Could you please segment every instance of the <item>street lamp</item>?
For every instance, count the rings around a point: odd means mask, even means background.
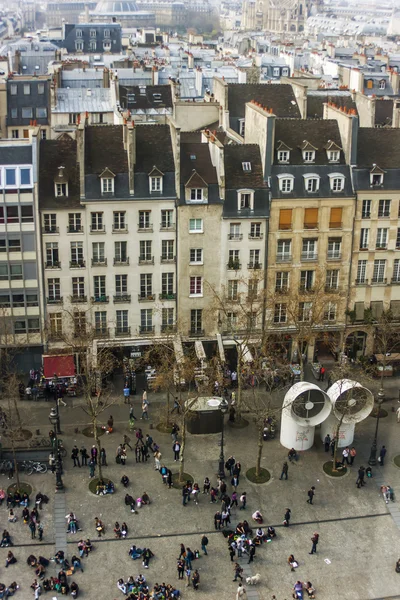
[[[377,449],[377,438],[379,423],[381,407],[385,397],[385,393],[383,388],[381,387],[377,395],[378,409],[374,439],[371,447],[369,460],[368,461],[369,466],[375,466],[377,461],[376,459]]]
[[[64,486],[61,475],[62,471],[61,459],[60,454],[57,434],[59,433],[59,418],[58,407],[53,407],[50,412],[49,418],[50,422],[54,427],[55,436],[56,466],[56,490],[59,491],[64,489]]]
[[[218,476],[221,480],[225,478],[225,470],[224,447],[224,417],[227,412],[229,404],[225,398],[220,399],[214,398],[208,401],[209,406],[218,407],[221,413],[222,419],[221,440],[220,447],[221,447],[219,459],[218,470]]]

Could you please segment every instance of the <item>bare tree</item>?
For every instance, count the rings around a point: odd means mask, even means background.
[[[393,354],[400,352],[400,331],[399,322],[395,320],[392,310],[385,310],[378,318],[373,318],[371,313],[366,316],[374,328],[374,353],[381,354],[379,362],[381,366],[380,373],[380,389],[384,394],[384,389],[385,373],[388,367],[393,361]],[[372,365],[372,371],[376,371],[376,365]]]

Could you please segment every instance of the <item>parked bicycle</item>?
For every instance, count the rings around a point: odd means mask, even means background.
[[[29,443],[29,447],[35,448],[38,447],[51,447],[52,445],[51,440],[48,438],[43,437],[41,438],[37,438],[31,439]]]
[[[48,469],[46,465],[42,463],[33,461],[24,461],[19,464],[19,468],[24,470],[28,474],[26,475],[31,475],[35,472],[42,473],[46,473]]]

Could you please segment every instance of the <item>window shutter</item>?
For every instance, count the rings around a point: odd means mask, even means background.
[[[371,309],[372,317],[377,320],[382,316],[383,310],[383,301],[372,301],[370,307],[371,305]]]
[[[279,215],[279,229],[282,230],[287,230],[291,229],[292,221],[292,209],[281,209]]]
[[[355,320],[358,321],[363,321],[364,319],[364,312],[365,308],[364,306],[364,302],[356,302],[355,305],[355,311],[356,315]]]
[[[332,228],[340,228],[342,225],[342,208],[331,208],[330,215],[330,220],[329,227]]]
[[[390,309],[394,318],[395,316],[396,318],[400,317],[400,300],[392,300],[390,303]]]
[[[305,209],[304,218],[304,228],[307,229],[313,229],[317,228],[318,224],[318,208],[307,208]]]

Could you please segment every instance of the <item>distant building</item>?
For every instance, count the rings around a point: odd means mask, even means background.
[[[51,77],[43,75],[36,77],[30,76],[16,75],[8,78],[6,83],[7,87],[7,137],[15,139],[29,137],[29,127],[35,123],[41,127],[41,137],[45,139],[49,137],[50,129],[50,93]]]
[[[93,11],[98,3],[94,2],[75,1],[77,2],[48,2],[46,10],[46,22],[48,27],[61,27],[64,22],[71,24],[72,23],[78,23],[80,15],[84,13],[86,9],[89,11]]]
[[[69,54],[73,54],[80,53],[84,54],[97,53],[120,53],[122,49],[121,41],[122,37],[121,24],[110,22],[102,24],[99,23],[63,24],[63,39],[56,43],[62,48],[66,49]]]

